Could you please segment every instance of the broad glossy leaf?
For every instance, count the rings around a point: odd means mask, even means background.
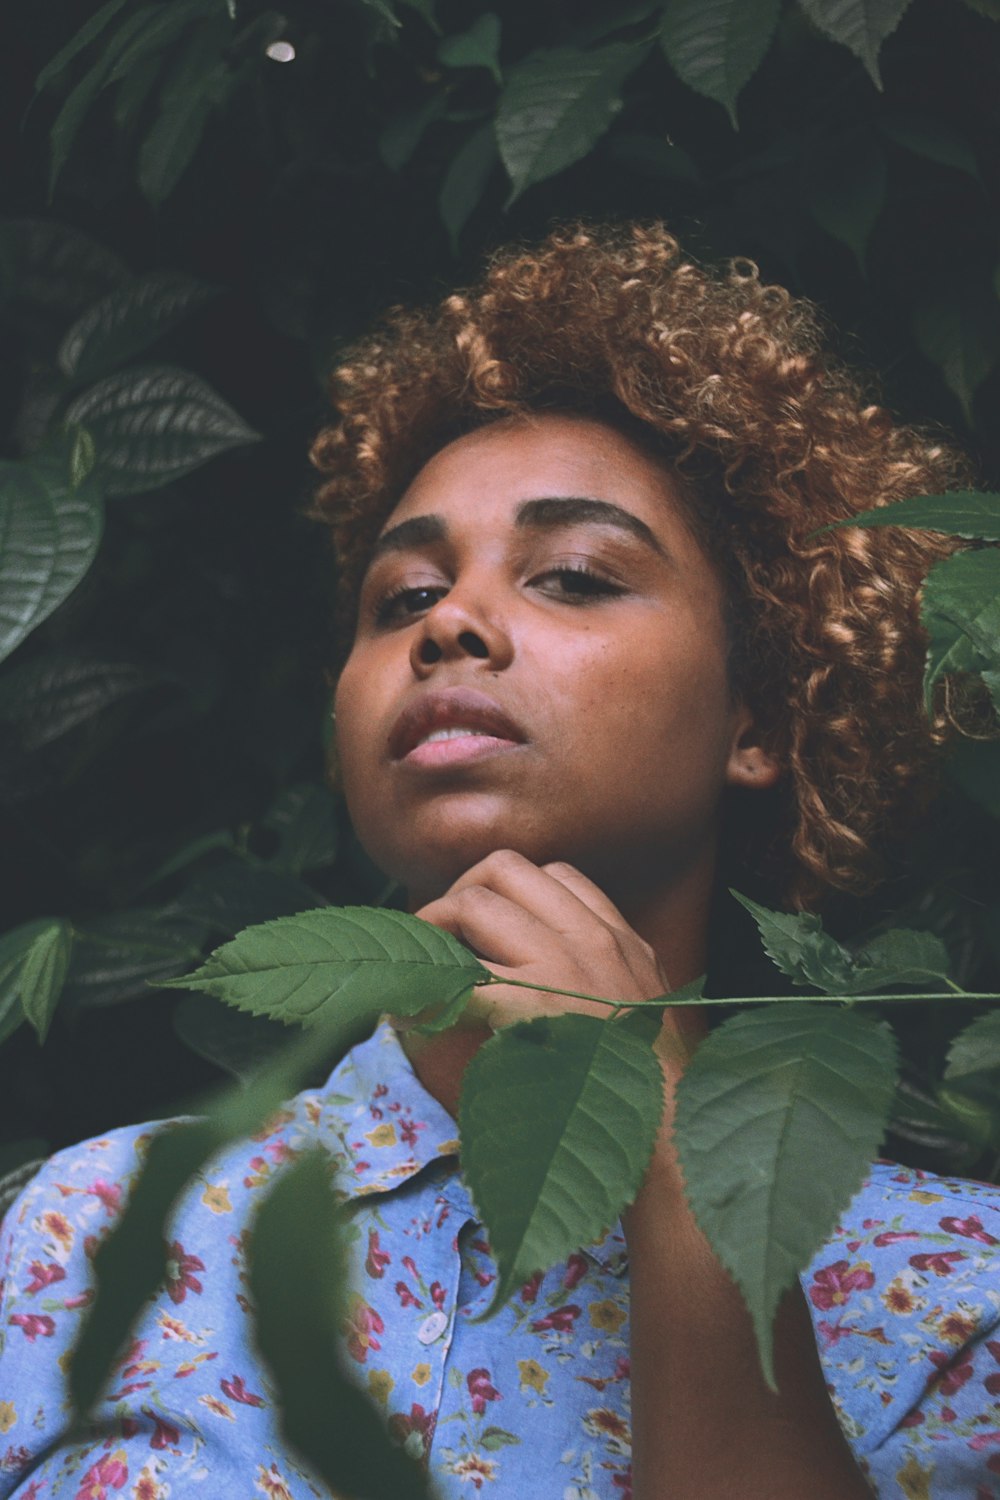
[[[262,1204],[254,1227],[250,1292],[256,1308],[256,1334],[261,1353],[272,1371],[284,1437],[333,1495],[364,1500],[429,1500],[430,1492],[420,1467],[389,1439],[384,1421],[371,1401],[346,1377],[338,1353],[348,1301],[344,1225],[335,1203],[328,1155],[319,1148],[306,1152],[282,1174]]]
[[[491,979],[490,973],[450,934],[408,914],[370,907],[326,908],[268,922],[239,934],[234,940],[215,951],[200,969],[167,985],[208,993],[238,1008],[286,1022],[311,1025],[336,1017],[345,1030],[353,1033],[385,1012],[408,1015],[445,1006],[458,996]]]
[[[905,149],[927,160],[962,171],[978,179],[980,175],[976,154],[967,138],[948,123],[916,114],[893,114],[880,121],[880,128],[887,137]]]
[[[438,52],[439,60],[451,69],[485,67],[500,84],[499,50],[501,33],[501,20],[492,10],[481,14],[466,31],[443,39],[439,44]]]
[[[280,836],[279,851],[269,862],[273,868],[298,875],[305,871],[324,868],[335,862],[339,839],[339,817],[337,800],[325,785],[312,783],[289,788],[281,793],[263,820],[263,826]]]
[[[201,956],[208,934],[208,925],[172,907],[140,907],[75,922],[76,936],[66,989],[67,997],[73,1004],[85,1008],[113,1005],[132,998],[153,995],[148,985],[184,971]]]
[[[628,1019],[614,1022],[579,1013],[544,1017],[506,1027],[482,1046],[464,1072],[459,1115],[463,1166],[471,1193],[484,1220],[499,1271],[494,1309],[534,1272],[545,1269],[613,1227],[621,1211],[635,1196],[649,1161],[663,1109],[663,1073],[650,1045],[660,1026],[660,1012],[633,1012]]]
[[[916,310],[913,321],[915,337],[921,352],[940,369],[947,385],[960,402],[966,421],[973,426],[972,398],[1000,359],[1000,306],[991,288],[979,288],[972,283]]]
[[[169,366],[134,368],[105,378],[76,397],[66,412],[67,420],[85,425],[96,445],[100,481],[108,493],[126,495],[160,487],[230,449],[257,441],[259,437],[215,391],[194,374]]]
[[[90,307],[69,330],[59,350],[58,361],[63,373],[78,380],[90,380],[113,370],[154,343],[193,310],[215,295],[215,289],[180,272],[164,271],[133,278]]]
[[[773,1385],[771,1324],[781,1296],[823,1243],[859,1186],[883,1136],[895,1092],[895,1041],[887,1027],[855,1011],[803,1003],[739,1013],[708,1034],[678,1084],[674,1136],[692,1210],[716,1253],[739,1286],[752,1317],[765,1374]]]
[[[281,1046],[286,1034],[280,1023],[232,1009],[209,996],[193,994],[181,997],[173,1014],[174,1030],[183,1043],[194,1052],[244,1083],[250,1080]]]
[[[851,250],[861,271],[865,275],[869,241],[885,203],[887,175],[886,154],[877,139],[859,139],[847,150],[816,165],[810,172],[805,196],[811,213],[820,227]]]
[[[741,90],[757,70],[769,46],[781,9],[781,0],[667,0],[663,13],[660,38],[670,64],[681,80],[698,92],[722,104],[736,128],[736,103]]]
[[[984,665],[995,666],[1000,642],[1000,551],[992,548],[959,553],[936,564],[931,569],[924,584],[922,608],[922,620],[929,637],[928,653],[924,682],[925,699],[930,703],[935,682],[946,672],[974,672]]]
[[[7,656],[66,599],[87,572],[97,552],[103,526],[102,495],[92,479],[74,488],[67,464],[57,458],[39,457],[26,463],[0,463],[0,661]]]
[[[50,60],[41,70],[35,82],[36,92],[42,90],[52,81],[93,41],[104,31],[119,11],[123,9],[128,0],[108,0],[76,31],[70,39]]]
[[[925,495],[910,497],[832,524],[831,529],[848,526],[873,528],[893,526],[930,530],[960,537],[1000,540],[1000,494],[988,492],[956,491],[940,495]]]
[[[151,671],[133,662],[92,659],[63,652],[53,652],[13,667],[0,681],[0,720],[16,725],[20,747],[31,751],[54,741],[114,704],[154,685],[158,679]]]
[[[882,87],[878,64],[879,51],[883,42],[895,30],[911,0],[799,0],[803,10],[818,28],[834,40],[846,46],[861,60],[878,88]]]
[[[441,187],[439,198],[439,210],[453,250],[457,252],[458,240],[465,225],[483,197],[489,178],[499,159],[496,140],[492,125],[487,123],[471,134],[452,160]]]
[[[953,1040],[950,1047],[944,1075],[946,1082],[975,1097],[991,1100],[995,1104],[1000,1103],[1000,1007],[978,1017]]]
[[[529,187],[551,177],[583,157],[606,131],[621,106],[620,91],[625,79],[645,57],[646,46],[618,43],[587,52],[570,47],[537,50],[510,68],[497,110],[496,133],[500,154],[513,184],[508,206]]]
[[[787,913],[768,909],[733,890],[733,895],[753,917],[758,927],[765,951],[781,971],[799,985],[811,985],[830,993],[845,993],[853,978],[853,965],[850,954],[839,943],[823,930],[821,918],[812,913]]]

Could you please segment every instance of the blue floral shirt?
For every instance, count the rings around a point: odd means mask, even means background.
[[[245,1254],[251,1210],[283,1164],[318,1140],[334,1155],[356,1229],[352,1291],[344,1332],[343,1359],[385,1414],[392,1437],[427,1462],[441,1498],[551,1496],[564,1500],[627,1500],[630,1495],[629,1312],[626,1250],[619,1230],[528,1281],[493,1322],[474,1322],[491,1298],[496,1267],[458,1167],[454,1120],[422,1089],[390,1027],[384,1025],[340,1064],[323,1089],[302,1093],[255,1137],[222,1153],[189,1190],[173,1221],[166,1283],[145,1309],[103,1403],[92,1439],[69,1439],[64,1360],[92,1294],[91,1260],[139,1170],[151,1127],[125,1128],[55,1155],[10,1209],[0,1244],[0,1496],[28,1500],[307,1499],[324,1493],[281,1443],[269,1381],[251,1342]],[[830,1391],[856,1454],[883,1500],[997,1500],[1000,1484],[1000,1189],[879,1164],[803,1278]]]

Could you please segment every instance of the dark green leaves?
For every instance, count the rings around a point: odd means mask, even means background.
[[[88,570],[97,550],[103,523],[101,495],[91,481],[74,488],[65,458],[39,456],[31,463],[0,463],[0,660],[9,655],[70,594]]]
[[[649,1160],[664,1105],[661,1067],[649,1044],[659,1028],[660,1014],[635,1012],[629,1019],[614,1022],[579,1014],[537,1019],[505,1028],[481,1048],[465,1072],[459,1118],[463,1147],[463,1165],[472,1195],[484,1219],[499,1270],[495,1301],[503,1301],[536,1270],[545,1269],[614,1225],[622,1208],[634,1198]]]
[[[882,1138],[895,1088],[895,1042],[888,1028],[853,1011],[802,1004],[751,1011],[731,1018],[704,1040],[678,1085],[675,1138],[692,1210],[716,1253],[739,1285],[752,1317],[767,1379],[773,1384],[771,1325],[781,1295],[818,1249],[862,1180]]]
[[[641,63],[646,48],[617,43],[585,53],[569,47],[535,51],[509,70],[497,113],[496,134],[501,156],[513,184],[509,204],[529,187],[561,171],[585,155],[606,131],[621,106],[620,91],[625,78]]]
[[[221,397],[197,376],[183,370],[164,366],[131,369],[103,379],[76,398],[67,410],[67,421],[83,424],[93,437],[97,454],[97,475],[108,494],[132,494],[162,486],[225,451],[257,440],[258,436]]]
[[[988,549],[960,553],[935,565],[928,575],[924,589],[922,617],[930,639],[925,677],[925,697],[930,702],[935,683],[944,673],[982,671],[996,703],[1000,703],[1000,680],[997,675],[1000,664],[1000,550]]]
[[[170,983],[177,987],[202,991],[250,1013],[301,1024],[335,1021],[345,1032],[354,1032],[384,1013],[410,1015],[446,1006],[493,977],[451,934],[400,912],[375,908],[355,907],[304,912],[250,929],[216,951],[196,973]]]
[[[944,1076],[946,1082],[964,1093],[993,1105],[994,1109],[1000,1104],[1000,1009],[994,1009],[971,1023],[951,1044]]]
[[[910,497],[835,523],[835,527],[854,526],[873,528],[897,525],[917,529],[925,529],[966,538],[1000,539],[1000,495],[994,493],[957,491],[939,495],[925,495]]]
[[[802,9],[818,28],[832,39],[846,46],[861,60],[877,87],[882,88],[878,60],[881,45],[896,28],[909,5],[909,0],[800,0]]]
[[[63,373],[80,381],[88,381],[110,372],[144,350],[214,294],[214,289],[180,272],[155,272],[131,280],[90,306],[69,330],[60,347],[58,361]]]
[[[692,88],[723,105],[736,127],[736,105],[739,93],[756,71],[770,43],[781,8],[781,0],[666,0],[659,37],[668,58],[677,75]]]
[[[943,296],[918,308],[914,314],[913,325],[917,343],[922,353],[940,369],[946,383],[958,400],[967,422],[973,425],[973,397],[995,366],[1000,355],[1000,305],[992,288],[968,277],[961,285],[948,289]]]
[[[0,1042],[11,1035],[26,1018],[43,1042],[61,994],[69,960],[71,941],[69,926],[65,921],[53,918],[43,918],[16,928],[0,937]]]

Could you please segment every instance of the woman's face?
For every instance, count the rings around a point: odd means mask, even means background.
[[[336,694],[337,743],[344,788],[358,835],[374,860],[420,904],[442,893],[466,869],[496,848],[512,848],[540,864],[557,859],[573,863],[623,905],[632,891],[674,886],[712,867],[721,794],[728,783],[767,784],[776,774],[755,740],[751,714],[729,694],[720,579],[688,528],[670,472],[616,431],[597,421],[547,413],[501,421],[448,444],[421,469],[383,528],[362,586],[357,634]]]

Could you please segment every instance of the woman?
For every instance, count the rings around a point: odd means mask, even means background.
[[[906,533],[815,530],[866,506],[954,483],[955,460],[861,401],[850,380],[821,359],[810,314],[741,265],[716,280],[683,261],[672,238],[658,227],[556,234],[536,251],[499,256],[482,285],[428,313],[398,313],[335,374],[337,416],[313,454],[325,477],[314,508],[333,527],[350,645],[335,694],[339,769],[357,831],[374,859],[405,887],[411,909],[462,938],[499,975],[633,1002],[695,978],[709,961],[708,916],[721,860],[741,856],[794,906],[869,884],[888,835],[919,802],[941,727],[922,718],[915,592],[940,543]],[[129,1485],[137,1495],[318,1493],[279,1445],[264,1375],[246,1348],[241,1229],[273,1169],[317,1136],[335,1156],[360,1234],[344,1357],[386,1412],[391,1434],[427,1463],[442,1494],[695,1497],[732,1495],[850,1500],[871,1493],[864,1469],[882,1496],[991,1496],[996,1490],[1000,1192],[879,1167],[778,1317],[776,1396],[763,1386],[747,1314],[687,1209],[666,1117],[646,1179],[618,1230],[526,1284],[493,1323],[477,1324],[496,1272],[455,1160],[454,1117],[463,1068],[491,1030],[519,1017],[580,1004],[498,985],[480,996],[462,1027],[429,1039],[383,1027],[336,1070],[326,1090],[299,1097],[268,1134],[216,1162],[178,1215],[166,1288],[143,1319],[91,1444],[66,1444],[51,1351],[67,1344],[88,1283],[86,1244],[134,1168],[135,1129],[57,1157],[12,1213],[0,1399],[11,1407],[10,1487],[0,1494],[102,1496]],[[703,1027],[698,1010],[670,1013],[659,1045],[669,1093]],[[59,1283],[51,1311],[37,1313],[32,1298]]]

